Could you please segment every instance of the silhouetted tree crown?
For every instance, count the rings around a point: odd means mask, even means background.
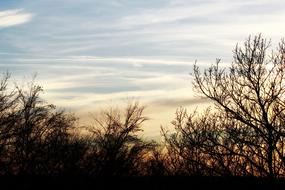
[[[148,142],[144,141],[137,136],[137,132],[142,131],[142,123],[148,119],[143,115],[144,107],[140,106],[138,102],[134,102],[129,104],[123,113],[120,110],[112,108],[103,112],[95,118],[95,125],[90,127],[91,137],[90,142],[93,144],[89,147],[93,149],[89,155],[91,164],[97,164],[91,168],[91,175],[145,175],[144,163],[148,158],[150,152],[155,146],[155,142]]]
[[[273,177],[284,176],[284,141],[284,129],[285,91],[285,44],[283,39],[279,44],[276,52],[267,52],[270,42],[258,35],[245,41],[244,45],[241,48],[238,44],[234,51],[233,62],[231,66],[227,69],[219,67],[219,61],[201,74],[198,66],[194,65],[194,76],[195,74],[194,88],[213,101],[220,112],[224,114],[226,118],[235,122],[237,124],[228,127],[231,132],[231,136],[237,145],[231,151],[242,159],[247,161],[246,166],[247,170],[256,175]]]

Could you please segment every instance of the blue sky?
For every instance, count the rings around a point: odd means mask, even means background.
[[[36,0],[6,0],[0,2],[0,68],[3,72],[9,70],[13,75],[13,80],[30,79],[33,73],[38,73],[37,81],[45,88],[44,97],[59,106],[76,112],[81,118],[88,117],[88,113],[93,112],[107,105],[119,104],[129,98],[135,98],[148,106],[146,114],[153,119],[147,124],[151,127],[146,129],[149,135],[158,135],[160,125],[170,125],[169,121],[173,118],[176,107],[183,106],[192,108],[205,106],[208,102],[197,97],[192,91],[190,75],[194,61],[198,59],[198,65],[205,68],[220,57],[225,65],[231,62],[232,50],[236,44],[244,41],[248,35],[261,33],[275,44],[285,35],[285,2],[281,0],[251,0],[243,1],[221,0],[150,0],[146,1],[138,0]]]

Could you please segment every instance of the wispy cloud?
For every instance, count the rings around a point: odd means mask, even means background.
[[[285,35],[285,24],[284,0],[236,0],[167,0],[149,1],[127,0],[83,0],[79,2],[74,0],[26,1],[22,3],[15,1],[1,1],[0,22],[0,28],[8,27],[26,23],[32,20],[27,27],[12,27],[7,30],[0,30],[0,70],[9,70],[17,80],[21,81],[23,75],[30,75],[34,72],[38,73],[38,80],[48,92],[44,95],[48,101],[64,107],[83,112],[95,110],[95,106],[129,97],[139,98],[142,102],[150,105],[149,112],[152,118],[156,118],[157,123],[153,123],[149,126],[158,126],[169,119],[177,106],[186,105],[194,108],[198,105],[204,106],[209,104],[201,99],[194,98],[191,83],[194,77],[188,74],[192,72],[194,60],[202,69],[215,62],[215,58],[221,58],[225,67],[232,61],[232,50],[236,43],[240,43],[250,34],[254,35],[261,32],[266,38],[271,38],[273,43],[278,41]]]
[[[167,58],[167,57],[162,58],[156,57],[129,57],[125,56],[119,57],[114,57],[108,56],[110,57],[92,56],[55,56],[51,57],[39,56],[34,56],[28,55],[28,58],[10,58],[8,59],[20,63],[31,64],[50,63],[53,68],[55,66],[51,63],[56,63],[57,67],[65,66],[63,64],[67,63],[67,64],[74,63],[80,63],[81,65],[76,64],[74,65],[68,65],[71,67],[94,69],[97,69],[98,64],[102,64],[106,63],[111,64],[116,64],[116,66],[125,65],[130,65],[137,68],[140,68],[144,66],[183,66],[193,66],[196,60],[188,57],[171,57]],[[198,61],[199,66],[208,66],[209,62]],[[228,62],[222,62],[219,66],[228,66],[231,64]],[[18,53],[13,55],[19,55]],[[82,64],[86,66],[82,67]],[[63,63],[59,65],[58,63]],[[1,51],[0,54],[1,56]]]
[[[32,14],[30,13],[24,12],[24,11],[20,9],[16,9],[14,10],[10,10],[0,11],[0,28],[7,27],[9,27],[22,24],[29,22],[32,18]]]
[[[140,13],[135,13],[137,14],[127,16],[121,19],[119,23],[120,23],[122,27],[130,27],[142,25],[157,24],[161,23],[160,24],[164,23],[177,21],[189,18],[205,16],[225,10],[228,7],[222,6],[221,7],[221,3],[214,2],[210,3],[206,6],[204,4],[188,5],[190,4],[168,6],[163,8],[157,9],[142,10]]]

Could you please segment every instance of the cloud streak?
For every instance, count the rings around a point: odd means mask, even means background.
[[[24,12],[24,11],[20,9],[16,9],[14,10],[10,10],[0,11],[0,28],[11,27],[17,25],[23,24],[29,22],[32,18],[32,14],[30,13]]]
[[[206,5],[212,9],[208,9],[204,4],[189,5],[189,4],[180,5],[178,6],[174,4],[172,6],[168,6],[164,8],[144,10],[139,13],[137,13],[133,15],[127,16],[123,18],[119,21],[119,25],[121,25],[121,27],[131,27],[143,25],[158,24],[173,22],[181,20],[186,19],[210,15],[211,14],[225,10],[226,8],[225,6],[221,6],[221,3],[213,2]]]

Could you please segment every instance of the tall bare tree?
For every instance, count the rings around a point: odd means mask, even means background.
[[[236,121],[234,126],[228,126],[232,133],[232,137],[235,141],[236,145],[232,152],[248,162],[247,166],[247,170],[251,170],[255,175],[273,177],[284,176],[285,172],[284,168],[285,160],[284,144],[285,126],[285,61],[285,43],[282,39],[276,51],[268,54],[267,50],[271,44],[260,35],[253,37],[249,37],[242,46],[237,45],[233,52],[234,53],[232,65],[228,69],[219,67],[220,60],[202,73],[200,72],[199,68],[195,63],[194,70],[195,79],[194,84],[195,89],[213,101],[220,112],[224,113],[227,118],[231,120]]]

